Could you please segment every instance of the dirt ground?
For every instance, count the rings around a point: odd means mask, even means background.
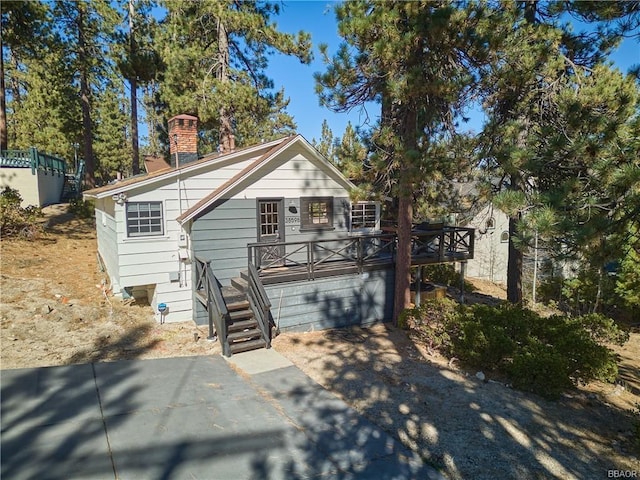
[[[157,324],[150,306],[120,301],[110,296],[108,280],[97,266],[97,245],[93,221],[77,219],[66,213],[66,204],[45,208],[47,227],[45,233],[35,240],[3,240],[0,245],[0,314],[1,368],[21,368],[134,358],[152,358],[209,354],[220,352],[219,344],[207,341],[208,330],[191,322]]]
[[[566,394],[559,402],[551,402],[513,390],[493,377],[481,379],[421,347],[404,332],[386,324],[367,328],[283,334],[274,339],[273,347],[294,362],[303,371],[414,450],[452,479],[513,478],[607,478],[610,470],[640,472],[639,447],[633,442],[633,428],[640,418],[630,412],[640,405],[640,333],[633,332],[629,343],[615,349],[619,356],[620,379],[616,385],[593,383]],[[219,343],[206,341],[207,330],[190,322],[157,324],[150,306],[120,301],[110,295],[107,279],[97,266],[95,230],[92,220],[80,220],[67,213],[63,205],[46,208],[46,232],[37,239],[0,242],[0,362],[1,369],[31,367],[123,359],[220,354]],[[475,283],[482,293],[467,295],[468,302],[504,298],[504,289],[488,283]]]

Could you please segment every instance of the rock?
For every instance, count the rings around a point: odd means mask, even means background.
[[[475,374],[476,378],[480,380],[481,381],[485,381],[485,374],[481,371],[480,371]]]

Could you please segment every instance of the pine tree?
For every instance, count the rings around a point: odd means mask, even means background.
[[[497,204],[509,214],[509,251],[507,291],[509,301],[517,303],[522,302],[522,259],[527,240],[521,231],[524,215],[535,201],[539,186],[538,147],[536,141],[542,128],[553,123],[555,112],[553,107],[561,91],[575,81],[576,76],[602,61],[628,28],[621,23],[612,23],[614,18],[613,9],[590,2],[570,2],[551,4],[540,2],[522,2],[505,5],[497,17],[502,28],[497,28],[493,40],[493,47],[496,53],[493,69],[485,78],[486,94],[484,101],[489,118],[481,139],[483,163],[500,180],[499,184],[504,190],[496,199]],[[589,33],[575,33],[569,21],[561,15],[568,13],[577,15],[584,21],[604,21],[603,25]],[[629,10],[623,7],[616,15],[629,15]]]
[[[411,254],[410,250],[415,188],[420,179],[421,163],[430,160],[424,155],[452,132],[455,118],[461,113],[466,94],[474,81],[474,68],[484,54],[484,37],[486,26],[483,8],[472,5],[459,6],[451,2],[413,2],[351,1],[336,7],[340,34],[345,40],[337,54],[329,62],[327,72],[316,77],[322,103],[337,111],[345,111],[369,101],[377,101],[383,106],[380,124],[371,140],[374,151],[369,161],[371,170],[377,179],[386,181],[392,195],[398,199],[398,241],[394,311],[394,322],[409,303],[409,291]]]
[[[105,184],[114,179],[120,174],[124,177],[128,176],[132,171],[132,151],[130,139],[131,132],[128,128],[130,117],[130,112],[127,107],[128,103],[120,79],[115,78],[106,82],[102,92],[97,95],[96,102],[99,106],[94,112],[94,147],[96,162],[96,179],[99,184]]]
[[[256,139],[256,131],[243,129],[243,125],[261,129],[259,137],[272,137],[276,131],[292,131],[294,125],[291,118],[282,111],[288,102],[281,93],[270,93],[274,83],[264,74],[270,52],[276,51],[299,58],[303,62],[310,62],[310,36],[302,31],[296,35],[280,33],[270,19],[279,12],[280,6],[274,3],[253,1],[235,2],[230,0],[211,2],[195,2],[183,0],[165,1],[168,16],[162,23],[162,58],[166,66],[161,83],[161,98],[168,108],[169,115],[184,113],[197,114],[211,144],[204,149],[215,149],[218,145],[225,150],[230,148],[233,134],[238,145],[245,145]]]
[[[156,78],[160,63],[159,55],[155,48],[154,36],[157,29],[157,24],[152,13],[154,3],[149,0],[120,0],[118,6],[126,25],[121,25],[112,52],[121,73],[129,84],[129,109],[131,113],[129,121],[132,158],[132,174],[137,175],[140,171],[139,137],[138,118],[139,88],[144,88]]]
[[[310,143],[327,159],[331,162],[335,164],[334,147],[335,140],[332,132],[326,119],[322,121],[321,130],[321,136],[319,140],[313,138]]]
[[[78,76],[74,84],[77,89],[81,112],[82,126],[82,146],[85,165],[85,184],[89,187],[95,186],[95,176],[96,162],[93,145],[94,135],[94,90],[100,90],[107,70],[114,66],[108,54],[109,46],[113,41],[114,28],[120,21],[116,12],[107,0],[97,0],[89,2],[85,0],[72,1],[68,0],[59,0],[54,5],[53,12],[55,25],[63,40],[69,62],[67,67]]]
[[[48,9],[46,5],[38,2],[27,2],[11,0],[7,0],[0,3],[1,24],[0,47],[1,52],[0,61],[0,149],[8,149],[9,135],[7,108],[8,103],[12,112],[20,107],[21,100],[26,88],[26,63],[37,58],[46,51],[46,44],[51,39],[45,27],[48,15]],[[17,136],[13,131],[13,140]],[[4,79],[9,78],[8,85]]]

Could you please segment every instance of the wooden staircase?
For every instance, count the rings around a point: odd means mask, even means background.
[[[246,281],[245,283],[245,289],[241,290],[235,286],[222,288],[222,292],[228,311],[228,315],[226,320],[227,332],[227,339],[231,354],[263,348],[267,347],[267,343],[262,334],[246,296]],[[239,286],[243,287],[241,281]],[[235,282],[232,279],[232,286]]]
[[[196,272],[196,280],[194,284],[195,297],[204,307],[208,315],[209,338],[213,340],[217,336],[222,346],[222,353],[227,357],[239,352],[271,347],[271,332],[272,320],[270,311],[271,305],[260,279],[257,270],[250,264],[248,270],[239,278],[232,279],[231,286],[222,286],[216,277],[211,266],[211,260],[201,258],[194,256]]]

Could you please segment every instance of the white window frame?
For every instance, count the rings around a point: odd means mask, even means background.
[[[330,196],[319,196],[317,197],[300,197],[301,207],[301,231],[322,230],[334,230],[334,197]]]
[[[127,202],[125,205],[125,225],[127,238],[159,237],[164,236],[165,229],[164,226],[164,210],[162,201],[144,201],[142,202]],[[149,212],[147,216],[139,216],[136,218],[130,218],[130,209],[134,206],[138,206],[138,213],[140,213],[139,209],[141,205],[148,205],[145,213]],[[152,205],[159,205],[159,215],[154,215],[151,209]],[[146,226],[150,227],[148,232],[141,232],[140,229]],[[133,221],[137,221],[137,225],[129,225]],[[136,228],[139,231],[131,231]],[[157,230],[152,230],[153,227]]]
[[[371,201],[363,201],[361,202],[356,202],[351,204],[350,215],[350,231],[353,233],[369,233],[380,230],[380,206],[379,202]]]

